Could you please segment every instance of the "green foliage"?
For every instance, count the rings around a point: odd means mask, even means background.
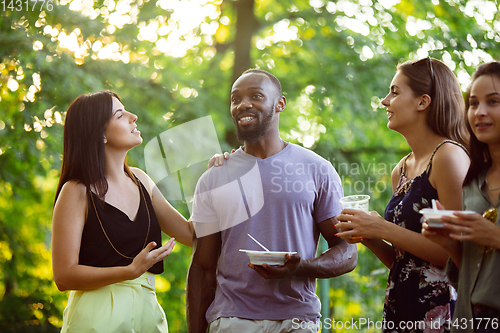
[[[60,167],[64,113],[71,101],[81,94],[106,89],[117,91],[127,109],[139,115],[138,124],[145,143],[169,128],[208,114],[212,116],[223,151],[227,151],[238,145],[229,113],[228,100],[233,68],[237,68],[241,60],[234,57],[237,19],[234,2],[222,0],[190,3],[191,19],[196,19],[198,5],[213,9],[188,30],[177,17],[173,1],[98,1],[80,11],[70,10],[76,1],[56,3],[51,11],[8,11],[0,13],[0,332],[51,332],[60,327],[67,294],[59,292],[52,281],[50,251],[51,210]],[[250,39],[252,65],[269,70],[281,80],[288,103],[280,118],[282,138],[309,147],[330,161],[341,175],[346,195],[361,192],[372,195],[371,208],[382,213],[391,195],[390,173],[395,164],[409,151],[402,136],[386,129],[386,116],[378,101],[386,94],[397,63],[430,55],[444,61],[463,79],[480,63],[498,56],[497,4],[485,0],[480,9],[471,1],[428,1],[402,0],[393,6],[387,6],[388,1],[260,0],[253,5],[258,28]],[[331,280],[331,314],[337,319],[380,318],[387,271],[371,252],[360,246],[359,264],[354,272]],[[185,280],[191,249],[179,246],[165,262],[165,272],[159,282],[158,299],[166,312],[171,332],[185,332]],[[144,168],[143,146],[131,150],[128,163]],[[187,217],[186,202],[174,202],[175,206]],[[179,44],[171,43],[177,33],[181,35]],[[178,47],[183,42],[192,44],[183,51]]]

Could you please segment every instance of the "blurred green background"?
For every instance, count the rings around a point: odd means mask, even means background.
[[[386,0],[333,1],[319,0],[157,0],[67,0],[55,1],[1,0],[0,5],[0,332],[57,332],[62,324],[62,314],[68,294],[59,292],[53,283],[50,252],[52,207],[61,164],[63,122],[68,105],[80,94],[109,89],[118,93],[127,109],[137,114],[144,143],[129,153],[129,165],[145,168],[144,145],[162,132],[189,121],[211,114],[223,152],[239,146],[229,114],[229,90],[234,79],[247,68],[257,67],[270,71],[281,80],[288,103],[280,118],[282,138],[313,150],[330,161],[340,174],[346,194],[371,194],[370,208],[382,214],[391,194],[390,173],[395,164],[410,150],[401,135],[386,129],[386,114],[379,101],[387,94],[396,63],[430,56],[442,60],[455,72],[464,89],[476,66],[499,57],[500,26],[497,1],[434,0],[430,1]],[[354,271],[341,277],[328,280],[329,314],[337,321],[365,318],[381,321],[387,269],[361,245],[359,263]],[[185,279],[192,249],[179,244],[165,262],[165,271],[157,281],[158,297],[167,315],[170,333],[185,332]],[[185,200],[171,202],[188,218],[189,214]],[[377,329],[358,329],[369,333]]]

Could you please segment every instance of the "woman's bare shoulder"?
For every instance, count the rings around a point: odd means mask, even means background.
[[[82,183],[78,181],[74,180],[70,180],[66,182],[65,182],[61,189],[59,196],[75,198],[77,199],[79,198],[86,197],[87,193],[87,189],[85,185]]]
[[[433,168],[445,168],[454,167],[458,165],[462,166],[464,165],[468,166],[470,163],[470,159],[468,154],[464,148],[455,144],[451,143],[445,143],[437,150],[433,158],[432,165],[433,163]]]
[[[152,196],[155,185],[153,181],[144,171],[139,168],[135,167],[130,167],[130,169],[134,174],[141,182],[144,185],[150,196]]]

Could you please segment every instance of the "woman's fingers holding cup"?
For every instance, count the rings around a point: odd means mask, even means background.
[[[349,222],[338,222],[338,223],[333,226],[339,231],[337,232],[341,232],[349,230]]]
[[[337,217],[336,215],[336,220],[340,222],[347,222],[352,221],[355,216],[355,214],[359,213],[359,211],[351,209],[344,209]]]
[[[335,235],[338,237],[345,240],[354,240],[352,241],[358,240],[362,240],[362,237],[359,237],[356,233],[352,231],[352,224],[349,222],[340,222],[335,225],[335,227],[338,231],[339,232]]]

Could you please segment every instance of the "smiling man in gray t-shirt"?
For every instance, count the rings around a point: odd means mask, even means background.
[[[240,138],[246,145],[237,150],[222,167],[211,168],[201,176],[196,188],[191,219],[195,227],[196,235],[193,246],[193,256],[188,275],[187,296],[188,332],[205,332],[210,322],[210,332],[277,332],[282,329],[295,332],[316,332],[314,325],[298,325],[302,323],[316,323],[320,315],[320,303],[315,293],[315,279],[337,276],[353,270],[357,262],[356,247],[335,237],[335,217],[342,210],[339,200],[343,195],[339,177],[330,163],[313,152],[294,144],[284,142],[278,135],[279,113],[284,110],[286,103],[278,80],[268,72],[250,69],[237,79],[231,90],[231,113]],[[249,233],[271,250],[297,252],[289,257],[284,266],[254,265],[248,264],[248,257],[238,249],[259,250],[258,245],[249,238]],[[320,232],[328,242],[329,249],[319,256],[315,257]]]

